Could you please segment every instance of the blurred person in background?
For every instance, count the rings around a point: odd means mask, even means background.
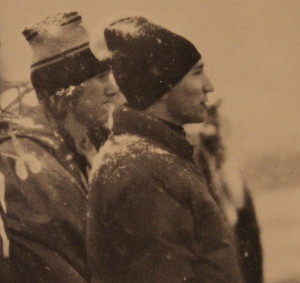
[[[93,282],[216,282],[243,282],[240,272],[232,234],[216,202],[211,195],[203,173],[194,166],[193,159],[193,148],[186,138],[182,124],[203,122],[206,116],[207,106],[207,94],[213,91],[213,87],[204,70],[204,64],[201,55],[192,43],[183,37],[150,22],[142,17],[131,17],[114,22],[104,30],[108,48],[114,53],[113,72],[117,83],[127,100],[128,105],[117,109],[114,114],[113,134],[103,146],[96,158],[92,169],[89,202],[87,231],[88,259]]]
[[[263,270],[262,249],[260,235],[260,230],[252,197],[246,182],[241,173],[238,164],[229,154],[225,144],[224,131],[224,123],[219,111],[222,104],[221,99],[216,99],[214,103],[210,103],[205,121],[201,125],[200,132],[194,133],[188,132],[194,145],[194,158],[195,162],[202,170],[205,174],[212,195],[221,208],[224,215],[234,233],[238,251],[240,265],[243,277],[247,283],[257,282],[255,283],[263,282]]]
[[[76,12],[54,14],[22,31],[32,49],[33,55],[31,70],[31,81],[39,102],[38,108],[30,108],[24,102],[26,98],[21,95],[14,101],[2,105],[0,127],[0,169],[1,175],[0,186],[1,190],[0,201],[1,207],[0,237],[1,241],[0,282],[89,282],[89,275],[86,262],[85,233],[87,195],[88,197],[87,177],[93,156],[106,138],[108,131],[105,126],[111,110],[118,101],[118,90],[110,79],[110,61],[108,57],[99,62],[90,50],[88,34],[82,24],[81,16]]]

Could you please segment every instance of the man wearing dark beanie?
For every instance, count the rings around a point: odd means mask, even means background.
[[[200,54],[192,43],[178,35],[141,17],[130,17],[112,23],[105,31],[106,44],[114,56],[113,69],[116,82],[128,101],[128,105],[115,111],[114,116],[113,134],[101,149],[94,163],[91,176],[91,186],[89,200],[87,237],[88,259],[94,282],[153,282],[157,283],[168,282],[242,282],[231,232],[208,189],[204,176],[194,165],[192,159],[193,147],[186,139],[182,125],[186,123],[195,123],[202,122],[206,115],[207,93],[213,91],[213,86],[204,72],[204,66]]]

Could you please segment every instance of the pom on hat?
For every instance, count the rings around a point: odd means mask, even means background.
[[[46,93],[50,95],[60,88],[67,88],[72,85],[80,85],[82,82],[110,69],[110,58],[106,58],[101,61],[97,60],[89,48],[89,40],[87,31],[82,25],[82,19],[78,12],[71,12],[69,13],[60,13],[51,15],[31,26],[24,29],[23,34],[31,46],[32,52],[31,79],[33,85],[37,93]]]
[[[181,80],[184,76],[200,59],[201,55],[192,43],[183,37],[172,32],[160,26],[154,24],[142,17],[129,17],[115,22],[105,29],[105,37],[109,50],[113,52],[113,70],[116,81],[120,89],[125,96],[130,106],[137,109],[145,109],[156,101]]]

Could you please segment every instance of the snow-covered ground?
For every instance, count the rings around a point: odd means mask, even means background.
[[[264,259],[265,283],[300,283],[300,184],[299,186],[287,187],[271,190],[257,190],[253,191],[258,217],[260,223],[262,235],[262,240],[264,251]]]

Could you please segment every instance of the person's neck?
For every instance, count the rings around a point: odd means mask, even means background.
[[[92,164],[95,156],[97,152],[96,149],[90,139],[88,135],[88,128],[77,121],[72,113],[67,113],[66,117],[65,118],[62,123],[62,125],[67,132],[71,135],[75,143],[78,152],[82,154],[86,157],[90,164]]]
[[[180,127],[182,127],[183,126],[181,122],[174,117],[170,115],[168,111],[167,112],[166,104],[161,101],[157,101],[157,102],[151,105],[145,110],[144,110],[145,112],[154,116],[169,123],[171,123]]]

